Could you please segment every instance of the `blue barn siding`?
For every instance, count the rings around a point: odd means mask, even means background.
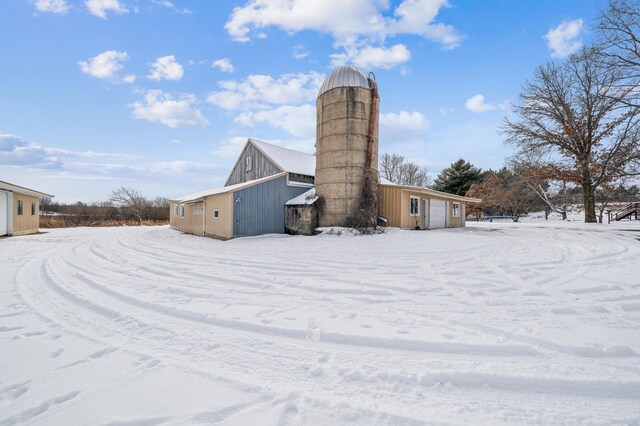
[[[309,190],[307,186],[287,186],[286,181],[286,176],[281,177],[237,191],[233,193],[233,237],[253,236],[271,233],[284,233],[285,218],[284,213],[284,206],[287,201]]]

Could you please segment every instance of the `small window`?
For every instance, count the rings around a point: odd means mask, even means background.
[[[37,203],[33,202],[31,204],[31,215],[34,216],[36,215],[36,204]]]
[[[411,216],[415,216],[419,215],[419,204],[420,198],[416,196],[410,196],[410,214]]]
[[[184,219],[185,209],[184,205],[180,205],[180,217]]]
[[[452,206],[453,206],[453,217],[459,217],[460,215],[460,203],[456,202],[454,202]]]
[[[177,217],[178,217],[179,211],[179,206],[178,204],[174,204],[174,216]]]
[[[248,156],[250,157],[246,157],[245,161],[246,163],[246,170],[247,172],[252,170],[252,157]]]
[[[18,216],[22,216],[24,213],[24,204],[22,200],[17,200],[17,214]]]
[[[218,209],[214,209],[213,212],[213,217],[214,219],[218,219],[219,217],[219,211]]]

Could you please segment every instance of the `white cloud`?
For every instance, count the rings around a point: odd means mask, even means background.
[[[86,0],[85,4],[90,14],[107,20],[107,12],[110,12],[118,14],[123,14],[128,13],[128,9],[121,4],[118,0]]]
[[[565,21],[556,27],[549,30],[549,31],[544,37],[551,52],[552,57],[560,58],[568,56],[576,52],[582,45],[582,40],[579,38],[582,33],[583,19],[580,18],[572,21]]]
[[[177,63],[175,56],[170,55],[168,56],[160,57],[152,64],[150,73],[146,78],[157,81],[162,80],[180,80],[184,74],[184,70],[181,64]]]
[[[249,0],[245,5],[235,7],[225,25],[227,32],[235,41],[246,42],[258,34],[264,34],[263,29],[273,26],[280,28],[290,33],[306,30],[310,30],[332,34],[336,48],[345,48],[344,59],[350,59],[353,55],[348,50],[362,51],[368,48],[376,48],[380,51],[369,51],[369,55],[384,54],[386,58],[393,52],[396,56],[390,63],[382,61],[387,67],[399,60],[397,56],[406,57],[408,52],[402,52],[397,45],[390,49],[383,46],[386,38],[404,34],[417,35],[440,44],[445,49],[452,49],[458,47],[464,38],[453,26],[434,22],[441,8],[450,6],[446,0],[404,0],[391,12],[389,0],[322,0]]]
[[[38,12],[60,14],[66,14],[70,8],[66,0],[36,0],[32,3],[34,3],[35,7]]]
[[[136,75],[130,74],[126,75],[122,78],[122,81],[129,84],[135,82],[136,78],[137,78]]]
[[[65,157],[69,158],[125,160],[134,160],[142,157],[128,154],[116,153],[109,153],[90,151],[75,151],[62,148],[46,147],[36,143],[27,141],[15,135],[9,134],[0,134],[0,164],[11,165],[22,165],[34,167],[52,169],[59,168],[62,164],[61,158]]]
[[[150,187],[158,194],[167,195],[167,191],[179,177],[180,187],[173,190],[177,193],[190,192],[189,186],[212,186],[211,181],[222,182],[227,171],[227,167],[208,161],[185,161],[178,159],[167,161],[156,159],[149,155],[135,155],[124,153],[111,153],[88,151],[76,151],[63,148],[50,147],[25,140],[16,135],[0,134],[0,164],[8,173],[20,174],[23,170],[27,178],[19,181],[28,184],[29,180],[47,182],[47,191],[56,195],[56,199],[66,201],[105,199],[113,188],[127,184],[144,190],[144,186]],[[106,182],[102,188],[96,182]],[[78,191],[79,185],[84,187]],[[104,194],[98,196],[97,191]]]
[[[475,113],[480,113],[491,110],[495,110],[496,106],[485,102],[485,98],[482,94],[478,94],[468,99],[465,103],[465,107],[469,110]]]
[[[152,3],[156,4],[161,6],[172,10],[178,13],[185,14],[189,14],[193,13],[190,9],[177,7],[174,3],[168,0],[152,0]]]
[[[229,73],[233,73],[234,71],[234,67],[229,58],[222,58],[217,60],[213,61],[211,66],[214,68],[218,68],[220,71]]]
[[[171,95],[158,90],[149,90],[146,94],[143,102],[135,102],[132,106],[134,118],[143,119],[154,122],[159,122],[169,127],[174,128],[182,126],[194,126],[207,127],[210,121],[203,117],[201,111],[194,107],[195,99],[194,95],[184,95],[177,100]]]
[[[239,154],[241,149],[247,141],[248,136],[235,136],[224,139],[215,149],[211,151],[211,154],[221,157],[235,158]]]
[[[336,66],[347,63],[351,63],[361,68],[375,68],[390,69],[409,60],[411,55],[408,49],[403,44],[397,44],[389,48],[368,46],[361,49],[353,48],[346,48],[344,53],[334,54],[330,55],[332,59],[332,65]]]
[[[91,58],[87,61],[82,61],[78,63],[84,73],[89,74],[95,77],[103,79],[116,79],[118,73],[123,67],[123,62],[129,59],[127,52],[123,52],[112,50],[98,54],[97,56]]]
[[[379,126],[380,132],[380,141],[386,144],[391,143],[396,143],[409,141],[422,140],[430,128],[430,124],[427,118],[422,113],[415,111],[411,112],[403,111],[396,113],[381,113]]]
[[[247,141],[248,137],[246,136],[234,136],[222,140],[216,148],[210,152],[212,154],[221,157],[236,158]],[[311,139],[300,139],[292,140],[270,139],[259,139],[266,142],[287,148],[311,154],[315,152],[314,143],[315,145],[315,138]]]
[[[315,138],[316,122],[316,110],[315,106],[308,104],[297,106],[285,105],[273,109],[254,112],[249,111],[239,114],[235,119],[235,123],[245,126],[251,126],[255,123],[266,123],[272,126],[283,130],[295,137],[311,139]]]
[[[321,85],[324,80],[324,76],[315,72],[288,74],[282,75],[277,79],[267,75],[251,75],[242,81],[229,80],[217,83],[223,90],[209,95],[207,101],[224,109],[232,110],[243,109],[263,109],[271,105],[287,105],[314,100]]]
[[[293,54],[292,56],[296,59],[303,59],[309,56],[309,52],[305,49],[304,45],[297,45],[293,47]]]

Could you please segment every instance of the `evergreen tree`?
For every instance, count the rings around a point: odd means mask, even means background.
[[[463,159],[459,159],[441,172],[434,182],[434,189],[452,194],[464,196],[470,188],[473,183],[479,180],[482,172],[481,170]]]

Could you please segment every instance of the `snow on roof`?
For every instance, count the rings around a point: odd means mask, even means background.
[[[290,149],[284,148],[276,145],[250,138],[249,141],[253,144],[268,157],[282,170],[286,172],[311,176],[315,176],[316,159],[314,155],[308,154]]]
[[[291,199],[284,204],[286,205],[310,205],[316,202],[320,198],[316,195],[315,187]]]
[[[447,198],[464,201],[471,202],[481,202],[481,200],[476,198],[466,197],[439,191],[426,187],[408,185],[396,184],[381,176],[379,178],[379,184],[385,186],[392,186],[406,188],[406,190],[410,190],[418,192],[422,192]]]
[[[27,195],[37,197],[54,197],[52,195],[17,185],[4,181],[0,181],[0,189],[2,189]]]
[[[176,199],[171,201],[182,202],[188,202],[196,200],[205,197],[230,192],[250,186],[285,175],[285,173],[283,172],[278,174],[258,179],[256,179],[236,184],[222,187],[204,190],[192,193]]]

